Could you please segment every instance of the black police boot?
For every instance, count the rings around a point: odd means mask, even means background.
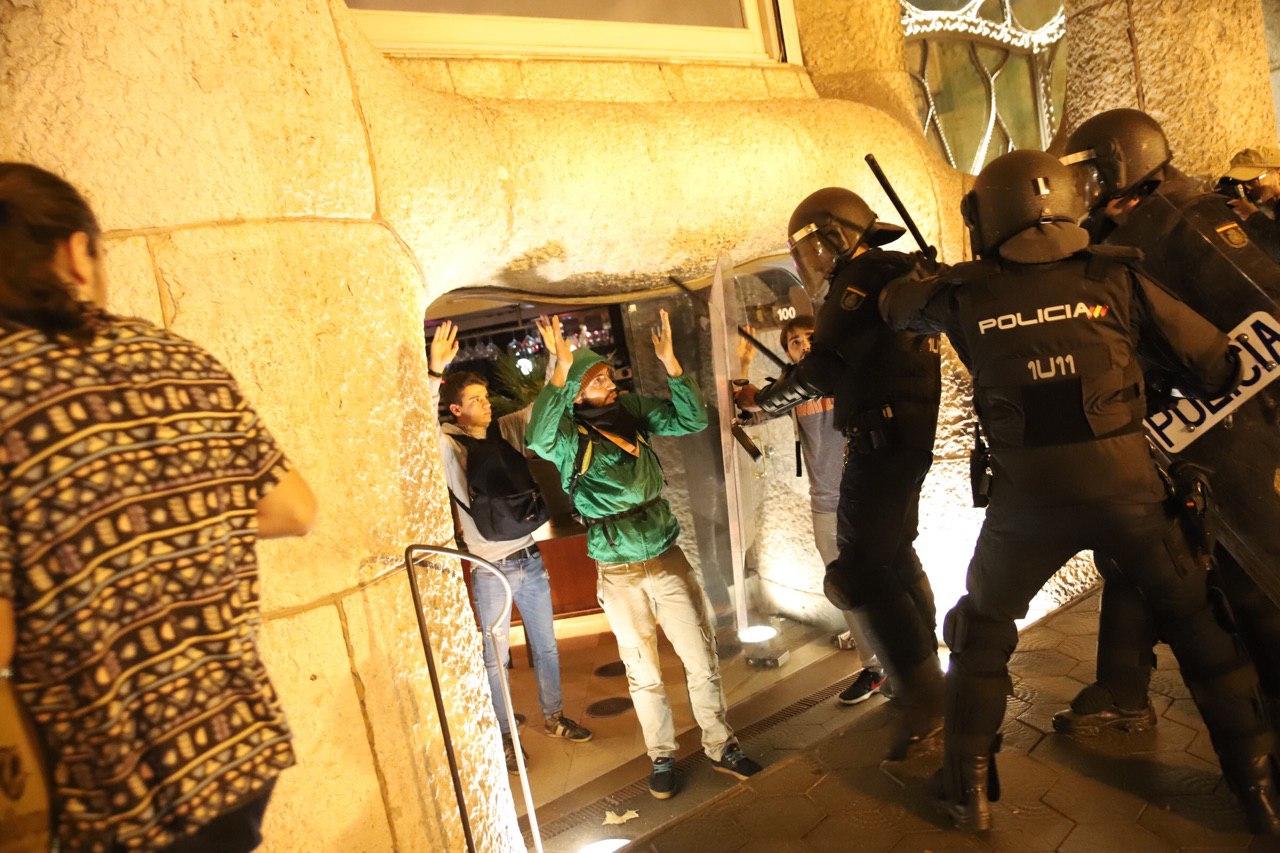
[[[886,757],[887,761],[904,761],[938,750],[941,746],[945,682],[937,655],[931,655],[906,672],[897,675],[895,684],[896,698],[895,702],[901,709],[899,729]]]
[[[1229,760],[1224,758],[1222,764],[1225,778],[1238,799],[1245,814],[1250,832],[1256,835],[1280,836],[1280,793],[1277,789],[1274,758],[1267,753],[1242,760]]]
[[[1114,703],[1110,691],[1095,682],[1084,688],[1072,701],[1070,707],[1056,713],[1052,719],[1053,728],[1060,733],[1089,737],[1095,736],[1105,729],[1113,729],[1131,733],[1146,731],[1154,727],[1157,719],[1154,709],[1149,702],[1144,708],[1132,710],[1120,708]]]
[[[935,779],[935,793],[942,807],[958,828],[968,831],[987,831],[992,825],[990,803],[1000,799],[1000,785],[995,756],[999,743],[991,752],[986,754],[961,754],[948,750],[944,757],[944,762]]]

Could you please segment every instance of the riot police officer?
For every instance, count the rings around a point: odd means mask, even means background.
[[[921,485],[930,467],[941,390],[938,336],[891,331],[876,310],[876,299],[885,283],[912,270],[918,258],[878,248],[902,236],[904,228],[881,222],[861,198],[845,188],[825,188],[810,195],[795,210],[789,222],[790,249],[806,285],[815,292],[829,288],[819,312],[810,354],[757,393],[749,387],[739,395],[739,404],[777,415],[810,398],[834,396],[835,425],[848,437],[837,511],[838,558],[828,566],[824,586],[828,597],[839,609],[860,611],[879,641],[881,657],[895,686],[895,704],[902,710],[900,732],[888,755],[893,760],[937,746],[941,723],[943,680],[937,651],[935,607],[931,587],[914,550]]]
[[[1138,247],[1145,255],[1140,267],[1221,329],[1230,330],[1256,310],[1275,315],[1280,291],[1280,268],[1249,238],[1227,200],[1184,176],[1171,165],[1172,153],[1159,123],[1141,111],[1118,108],[1089,118],[1069,137],[1065,160],[1087,171],[1093,196],[1092,225],[1095,235],[1111,244]],[[1204,558],[1214,557],[1211,583],[1219,600],[1225,600],[1253,658],[1273,714],[1280,703],[1280,585],[1280,503],[1274,488],[1273,460],[1280,456],[1280,435],[1274,427],[1279,403],[1272,386],[1233,414],[1231,422],[1206,431],[1185,450],[1170,454],[1157,442],[1163,466],[1180,480],[1179,471],[1207,471],[1213,501],[1202,509],[1204,519],[1189,519],[1197,526],[1213,523],[1221,540],[1215,548],[1209,536],[1200,543]],[[1157,631],[1138,591],[1121,579],[1104,586],[1098,645],[1097,681],[1082,691],[1053,721],[1060,731],[1088,734],[1106,727],[1134,730],[1154,725],[1156,718],[1147,698]],[[1251,343],[1268,358],[1264,340]]]
[[[1058,568],[1079,551],[1093,549],[1113,555],[1104,573],[1124,577],[1141,589],[1181,665],[1229,780],[1257,832],[1280,831],[1269,757],[1273,737],[1256,705],[1257,673],[1208,606],[1204,573],[1196,569],[1186,536],[1165,508],[1165,489],[1147,449],[1142,423],[1146,410],[1139,354],[1179,377],[1180,390],[1193,397],[1221,394],[1237,382],[1239,364],[1224,335],[1135,270],[1133,250],[1088,246],[1088,234],[1077,225],[1085,211],[1071,171],[1042,151],[1014,151],[985,166],[964,203],[965,218],[979,259],[922,281],[904,278],[885,289],[879,306],[891,327],[928,334],[945,331],[974,378],[974,406],[990,447],[992,475],[988,509],[967,576],[967,592],[944,620],[944,637],[952,651],[946,689],[945,754],[939,781],[944,804],[958,825],[976,830],[990,827],[989,801],[1000,795],[995,763],[1000,726],[1011,685],[1007,665],[1018,640],[1015,619],[1025,616],[1031,598]]]

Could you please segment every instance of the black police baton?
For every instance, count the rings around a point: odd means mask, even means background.
[[[937,259],[937,248],[927,243],[919,229],[872,153],[868,153],[864,156],[866,162],[907,228],[920,248],[921,252],[928,261],[936,263]]]

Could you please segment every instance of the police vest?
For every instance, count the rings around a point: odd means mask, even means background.
[[[893,415],[894,445],[932,450],[941,390],[939,337],[894,331],[884,323],[877,309],[877,297],[888,282],[907,273],[914,266],[911,259],[901,253],[873,250],[854,260],[833,279],[828,297],[821,308],[813,343],[839,355],[839,377],[834,384],[835,422],[839,429],[855,428],[861,419],[889,408]]]
[[[997,274],[966,287],[959,318],[968,344],[975,387],[975,402],[993,449],[1049,446],[1089,441],[1120,434],[1140,432],[1145,406],[1131,325],[1133,284],[1126,266],[1105,255],[1090,255],[1088,259],[1073,258],[1047,265],[1001,265]]]
[[[956,268],[964,286],[956,288],[957,312],[951,338],[974,376],[974,404],[991,447],[995,477],[993,499],[1012,490],[1031,503],[1066,504],[1134,498],[1143,502],[1164,497],[1141,431],[1146,402],[1134,331],[1135,286],[1130,266],[1136,254],[1126,249],[1092,247],[1059,262],[1031,265],[986,261]]]

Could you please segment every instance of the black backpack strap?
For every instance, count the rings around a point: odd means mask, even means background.
[[[580,478],[589,468],[592,462],[594,454],[594,449],[590,434],[587,428],[581,424],[575,424],[578,432],[578,444],[571,476],[566,491],[571,498]]]
[[[466,512],[470,516],[474,516],[469,506],[461,501],[455,493],[453,493],[452,489],[447,489],[448,493],[455,504],[460,508]]]
[[[471,436],[451,433],[445,433],[446,437],[458,443],[470,454],[479,441]],[[470,507],[465,503],[453,492],[451,488],[446,488],[453,502],[462,509],[470,516],[474,517]],[[464,466],[464,482],[466,479]]]

